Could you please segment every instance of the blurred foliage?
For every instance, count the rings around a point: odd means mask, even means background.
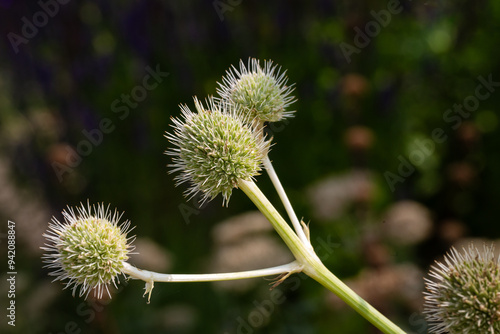
[[[295,83],[295,118],[269,127],[276,143],[270,155],[299,216],[311,222],[312,241],[330,238],[339,245],[325,261],[340,278],[353,277],[372,264],[366,256],[366,237],[380,234],[384,212],[397,200],[414,200],[426,206],[432,214],[433,236],[415,245],[403,246],[378,238],[397,263],[413,262],[423,270],[452,244],[442,235],[445,222],[452,221],[465,228],[464,236],[496,238],[500,237],[498,196],[500,168],[498,125],[499,86],[467,116],[446,120],[447,110],[475,95],[480,76],[500,82],[497,46],[500,41],[500,3],[496,1],[350,1],[270,2],[232,1],[89,1],[56,3],[57,11],[25,42],[13,46],[12,33],[23,39],[23,26],[42,10],[40,3],[3,0],[0,4],[0,26],[2,38],[0,74],[0,153],[20,194],[33,193],[47,206],[49,214],[59,215],[64,206],[86,201],[111,203],[136,225],[135,234],[150,238],[173,254],[172,272],[205,272],[213,246],[210,233],[216,222],[254,207],[240,191],[233,195],[229,208],[222,208],[220,197],[198,211],[196,200],[187,203],[167,172],[170,158],[162,154],[169,145],[163,134],[170,129],[170,117],[180,114],[178,105],[215,93],[216,84],[230,65],[249,58],[270,59],[287,69],[290,83]],[[141,296],[143,285],[133,281],[110,301],[87,303],[64,290],[30,315],[35,294],[59,283],[50,285],[46,270],[41,269],[40,253],[26,246],[26,237],[18,233],[18,325],[14,328],[0,328],[19,333],[70,333],[72,321],[85,333],[238,333],[343,333],[375,333],[374,329],[352,311],[333,309],[327,305],[324,289],[305,277],[281,285],[286,301],[275,308],[260,326],[244,329],[238,319],[248,322],[258,303],[269,298],[266,281],[242,295],[214,288],[211,284],[157,284],[149,306]],[[329,176],[336,175],[363,168],[373,173],[372,191],[361,199],[355,199],[340,217],[315,221],[307,190]],[[391,186],[386,172],[397,174],[403,160],[420,149],[417,142],[430,142],[434,129],[442,129],[447,139],[437,144],[409,176]],[[52,163],[68,164],[68,150],[77,150],[86,139],[84,132],[98,129],[103,119],[109,119],[111,130],[59,180]],[[425,328],[413,309],[392,301],[381,310],[410,332],[423,333]],[[170,73],[134,107],[128,107],[121,94],[131,94],[148,73],[148,68]],[[380,28],[364,47],[356,47],[357,31],[365,31],[369,24]],[[279,202],[265,174],[257,182],[273,202]],[[399,10],[382,25],[375,19],[393,3]],[[3,221],[15,220],[20,207],[0,212]],[[346,59],[342,47],[345,43],[359,50]],[[29,226],[28,220],[15,223]]]

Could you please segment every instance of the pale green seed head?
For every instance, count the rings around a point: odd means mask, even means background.
[[[109,211],[109,206],[105,209],[103,204],[91,207],[88,203],[86,208],[83,204],[75,210],[69,207],[63,211],[64,223],[60,223],[57,219],[53,217],[48,230],[44,235],[48,242],[42,249],[48,252],[42,256],[47,267],[55,270],[49,275],[56,276],[55,280],[68,280],[65,288],[73,286],[73,296],[79,286],[80,288],[79,296],[87,297],[92,289],[96,297],[101,298],[105,289],[110,296],[108,284],[116,284],[119,275],[122,271],[123,265],[133,248],[130,243],[133,238],[127,238],[130,224],[128,221],[118,225],[121,216],[115,210],[113,214]]]
[[[286,85],[288,79],[285,75],[286,71],[280,74],[280,69],[270,61],[264,61],[262,68],[258,60],[251,58],[250,57],[247,68],[240,59],[240,68],[238,71],[234,66],[226,71],[226,76],[222,78],[222,83],[218,83],[219,87],[217,91],[221,99],[237,105],[240,110],[251,120],[255,119],[265,122],[275,122],[292,116],[293,112],[286,109],[295,101],[293,96],[290,95],[294,88]]]
[[[433,280],[426,279],[425,308],[424,312],[429,323],[431,333],[467,334],[500,333],[500,258],[494,258],[493,247],[484,246],[482,253],[471,244],[462,254],[453,248],[445,257],[443,262],[437,262],[431,269],[429,274]]]
[[[172,172],[181,172],[176,178],[177,184],[187,182],[191,184],[186,194],[191,197],[200,192],[204,195],[202,201],[212,199],[221,193],[223,197],[223,204],[229,201],[233,188],[237,187],[239,179],[249,180],[258,175],[261,169],[261,162],[268,149],[268,144],[261,136],[256,134],[249,123],[244,121],[232,105],[224,103],[217,104],[213,98],[207,99],[207,109],[195,98],[195,104],[197,113],[193,113],[186,105],[181,106],[182,119],[173,118],[173,123],[174,132],[165,135],[175,147],[165,152],[173,157]]]

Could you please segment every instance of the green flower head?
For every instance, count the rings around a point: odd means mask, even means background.
[[[243,119],[234,106],[223,102],[217,104],[213,98],[207,99],[207,109],[194,97],[197,113],[192,112],[187,105],[181,105],[182,119],[173,118],[173,133],[167,133],[166,137],[176,147],[167,151],[166,154],[173,156],[172,172],[181,172],[176,178],[177,185],[187,182],[192,186],[185,192],[187,196],[193,197],[200,191],[203,195],[202,202],[212,199],[221,193],[223,197],[223,204],[229,201],[233,188],[237,187],[239,180],[249,180],[260,173],[262,159],[267,151],[269,146],[262,136],[257,135],[251,125]]]
[[[454,248],[446,255],[443,262],[439,262],[431,269],[429,274],[432,280],[426,279],[425,308],[424,312],[430,325],[430,333],[470,334],[487,333],[491,334],[500,333],[500,258],[495,258],[493,251],[493,246],[489,247],[485,246],[482,252],[471,244],[462,255]]]
[[[112,213],[109,207],[105,208],[103,204],[91,206],[87,202],[87,206],[82,205],[76,209],[69,207],[63,211],[64,223],[59,222],[54,216],[44,237],[48,240],[42,248],[46,253],[42,256],[47,268],[54,269],[49,275],[57,277],[53,280],[67,280],[65,288],[73,286],[73,296],[80,286],[79,296],[87,297],[92,289],[96,297],[101,298],[105,289],[110,297],[108,285],[112,283],[116,286],[118,275],[122,273],[123,263],[133,249],[132,242],[135,237],[127,237],[130,225],[128,221],[118,224],[121,216],[116,210]]]
[[[293,86],[286,86],[287,80],[286,71],[281,73],[277,65],[273,65],[272,61],[264,61],[262,68],[258,60],[251,58],[250,57],[247,68],[241,59],[239,71],[233,66],[226,72],[226,76],[222,78],[222,83],[218,83],[219,87],[217,91],[223,101],[225,100],[238,106],[243,113],[251,120],[255,119],[265,122],[275,122],[292,116],[293,111],[287,111],[288,106],[295,102],[294,96],[289,96],[293,90]]]

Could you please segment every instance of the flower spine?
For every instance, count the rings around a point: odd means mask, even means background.
[[[272,61],[265,61],[262,67],[257,59],[249,58],[247,68],[240,59],[240,70],[236,69],[233,65],[226,73],[226,76],[222,78],[222,83],[218,83],[219,87],[217,91],[221,99],[237,106],[242,113],[250,120],[256,119],[262,122],[275,122],[292,116],[293,112],[285,110],[295,101],[294,97],[290,95],[293,90],[293,86],[286,86],[287,82],[286,71],[280,73],[280,69],[277,65],[273,65]]]
[[[494,258],[493,247],[485,246],[482,252],[471,244],[462,255],[454,248],[446,255],[443,262],[437,262],[431,269],[429,274],[432,279],[426,279],[426,287],[424,311],[430,326],[430,333],[470,334],[487,333],[491,334],[500,333],[500,258]]]
[[[53,281],[67,281],[65,288],[72,287],[73,295],[80,286],[79,296],[86,296],[93,290],[96,297],[101,298],[105,289],[110,296],[108,285],[113,284],[116,288],[116,283],[119,282],[118,275],[122,272],[123,264],[134,247],[130,244],[135,237],[127,237],[130,227],[130,221],[125,221],[119,225],[119,221],[122,215],[116,211],[112,212],[102,204],[81,206],[75,209],[68,206],[63,212],[64,222],[62,223],[53,217],[44,236],[47,241],[42,249],[47,252],[42,256],[47,268],[54,269],[49,275],[57,277]]]
[[[262,136],[257,135],[252,126],[238,112],[233,105],[223,102],[218,103],[212,98],[208,99],[206,108],[195,98],[196,113],[192,112],[187,105],[181,105],[182,118],[173,118],[173,133],[167,133],[166,137],[175,147],[165,153],[174,157],[171,172],[181,172],[176,177],[177,185],[188,182],[190,186],[186,192],[187,197],[192,197],[199,193],[203,195],[202,202],[212,199],[221,193],[223,198],[223,204],[228,204],[233,188],[237,187],[239,179],[250,180],[260,173],[262,159],[265,155],[269,146]]]

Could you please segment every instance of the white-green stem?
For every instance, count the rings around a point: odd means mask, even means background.
[[[128,275],[132,278],[142,280],[146,282],[197,282],[220,281],[233,280],[268,276],[286,273],[291,273],[300,272],[302,267],[298,262],[295,261],[284,265],[262,269],[238,272],[224,273],[198,274],[165,274],[139,269],[125,262],[123,268],[123,273]]]
[[[287,213],[298,236],[307,247],[312,249],[312,247],[309,239],[304,232],[303,228],[296,215],[292,206],[282,185],[274,169],[271,161],[267,154],[263,160],[263,164],[284,206]]]
[[[266,217],[280,236],[285,242],[299,263],[306,263],[308,262],[307,258],[315,255],[314,251],[305,246],[299,238],[261,191],[253,181],[246,181],[240,179],[238,183],[239,188],[244,192],[257,207]]]
[[[227,273],[197,274],[166,274],[158,273],[146,270],[142,270],[135,267],[126,262],[123,263],[122,272],[131,278],[143,280],[146,283],[144,295],[148,294],[148,304],[150,299],[155,282],[197,282],[220,281],[243,279],[261,277],[273,275],[284,274],[290,275],[290,274],[302,271],[302,265],[295,261],[284,265],[262,269],[247,271]]]
[[[293,253],[298,263],[304,266],[302,271],[320,283],[339,297],[360,314],[383,332],[387,334],[402,334],[406,333],[403,331],[358,295],[327,269],[312,249],[306,246],[293,231],[253,181],[248,181],[240,180],[238,185],[272,224],[275,229]]]
[[[262,161],[265,168],[283,204],[293,226],[299,238],[308,248],[312,249],[312,247],[309,238],[305,233],[303,228],[296,215],[293,208],[273,166],[271,161],[267,152],[265,156]],[[265,137],[264,126],[265,128],[265,122],[263,121],[256,120],[254,124],[257,134],[262,137]]]

